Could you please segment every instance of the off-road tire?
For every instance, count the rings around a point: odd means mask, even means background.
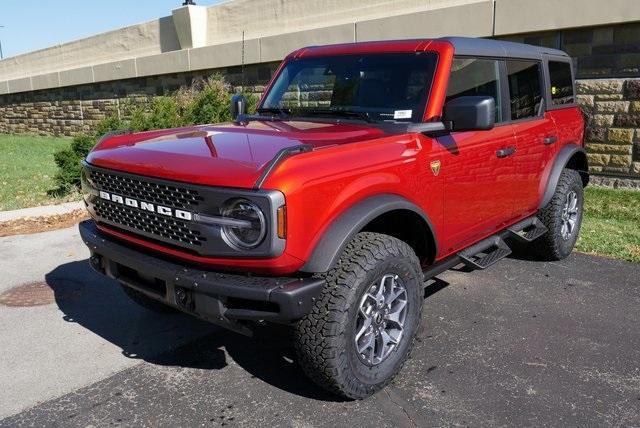
[[[536,257],[541,260],[552,261],[564,259],[570,255],[578,238],[583,215],[583,207],[584,195],[583,184],[580,175],[577,171],[569,169],[565,169],[561,174],[554,194],[548,204],[539,211],[538,217],[548,229],[548,232],[532,243],[531,248]],[[562,213],[567,196],[572,191],[576,193],[578,201],[578,213],[576,225],[568,240],[563,239],[561,232],[562,224]]]
[[[157,301],[136,290],[122,284],[120,285],[128,297],[137,304],[142,307],[153,312],[167,314],[176,313],[180,311],[172,307]]]
[[[411,247],[404,242],[390,236],[376,233],[365,232],[358,234],[346,247],[337,265],[324,275],[327,283],[311,312],[297,323],[294,329],[294,342],[299,362],[305,373],[318,385],[333,393],[349,399],[361,399],[369,396],[385,387],[398,374],[409,355],[420,323],[423,298],[423,276],[419,261]],[[376,365],[367,365],[360,358],[353,340],[361,298],[379,278],[390,273],[398,275],[407,291],[407,309],[404,332],[399,344],[386,359]]]

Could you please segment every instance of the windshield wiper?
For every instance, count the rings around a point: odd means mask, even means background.
[[[301,114],[306,115],[318,115],[337,116],[350,118],[357,118],[365,121],[369,123],[376,122],[370,117],[369,113],[365,112],[349,110],[335,109],[316,109],[312,110],[306,110]]]
[[[259,114],[268,113],[277,114],[281,117],[286,117],[290,116],[291,112],[291,109],[286,108],[274,107],[262,107],[264,108],[260,108],[256,109],[256,112],[261,113]]]

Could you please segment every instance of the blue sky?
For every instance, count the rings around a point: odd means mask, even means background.
[[[182,5],[184,0],[0,0],[0,27],[0,40],[5,58],[19,54],[74,40],[121,27],[146,21],[171,14],[171,10]],[[196,0],[197,5],[208,5],[219,2],[219,0]]]

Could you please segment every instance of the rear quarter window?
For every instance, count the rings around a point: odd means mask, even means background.
[[[551,101],[552,105],[557,106],[568,104],[573,104],[575,101],[572,76],[571,71],[571,65],[567,62],[549,61],[549,71],[550,83]]]

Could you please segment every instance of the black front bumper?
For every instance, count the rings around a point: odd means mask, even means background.
[[[247,334],[251,332],[242,320],[289,322],[300,318],[309,312],[325,283],[324,279],[308,278],[251,276],[242,274],[230,274],[203,270],[165,260],[128,246],[99,231],[92,219],[79,223],[80,236],[91,251],[91,266],[99,272],[117,280],[124,285],[135,289],[154,299],[211,322]]]

